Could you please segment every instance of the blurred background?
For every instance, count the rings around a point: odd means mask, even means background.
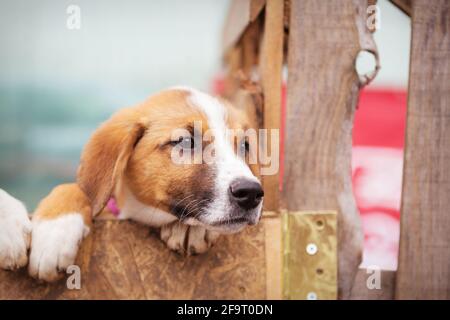
[[[25,202],[31,213],[39,202],[56,184],[74,181],[81,149],[94,129],[117,109],[139,102],[158,90],[180,84],[192,86],[210,92],[221,75],[221,35],[230,0],[175,0],[157,1],[135,0],[126,1],[52,0],[29,1],[25,0],[0,0],[0,187]],[[410,19],[386,0],[379,0],[381,26],[374,35],[381,55],[382,70],[375,81],[362,92],[356,117],[353,156],[353,179],[357,201],[362,215],[366,236],[364,265],[376,264],[386,269],[395,269],[398,244],[403,141],[409,59],[410,31]],[[69,5],[77,5],[81,10],[81,29],[71,29],[66,26],[69,15],[66,11]],[[371,60],[361,56],[357,66],[362,70],[370,68]]]
[[[28,1],[24,0],[0,0],[0,186],[26,203],[29,210],[33,210],[40,199],[44,196],[58,183],[73,181],[82,147],[96,126],[117,109],[140,102],[153,93],[167,87],[184,84],[207,90],[211,80],[220,67],[221,32],[228,6],[228,0],[160,1],[134,0],[130,1],[82,0],[63,1],[59,0]],[[70,4],[77,4],[81,10],[81,29],[72,31],[65,26],[69,15],[65,12]]]

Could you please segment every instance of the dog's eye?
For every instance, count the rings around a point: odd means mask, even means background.
[[[194,149],[195,145],[195,142],[193,137],[180,137],[179,139],[171,142],[172,145],[180,145],[184,150]]]

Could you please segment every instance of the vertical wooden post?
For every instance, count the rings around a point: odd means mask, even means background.
[[[358,213],[352,192],[351,177],[351,153],[353,117],[361,84],[355,69],[355,61],[360,49],[376,51],[372,37],[366,26],[366,15],[367,1],[342,0],[338,1],[292,0],[289,35],[288,64],[288,88],[286,118],[286,147],[283,186],[283,201],[286,205],[288,212],[301,211],[336,211],[338,215],[338,239],[339,261],[338,270],[340,298],[348,298],[361,257],[362,245],[362,232]]]
[[[264,106],[263,127],[268,130],[267,150],[269,155],[276,155],[278,150],[271,150],[271,134],[270,130],[279,130],[281,122],[282,67],[283,65],[283,49],[284,27],[283,23],[284,15],[284,1],[275,1],[271,0],[266,2],[263,39],[262,40],[260,59],[260,68],[261,80],[264,97]],[[281,218],[279,214],[279,173],[272,175],[267,175],[263,177],[263,183],[265,192],[264,203],[264,210],[270,212],[265,222],[266,271],[266,295],[267,299],[282,299],[282,231]]]
[[[450,2],[446,0],[413,0],[412,5],[412,38],[406,142],[403,185],[399,262],[396,285],[396,299],[450,299],[450,251],[448,247],[450,243],[450,36]]]
[[[284,1],[267,1],[266,6],[265,15],[264,32],[262,42],[260,68],[261,66],[261,79],[264,96],[264,128],[269,130],[267,144],[269,156],[276,154],[276,150],[270,150],[271,143],[270,136],[270,130],[279,130],[281,123],[281,105],[282,83],[283,51],[284,25],[283,27],[284,8]],[[265,193],[264,204],[265,211],[278,211],[279,207],[279,175],[278,174],[264,176],[263,181]]]

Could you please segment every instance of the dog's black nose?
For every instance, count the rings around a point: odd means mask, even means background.
[[[253,180],[248,179],[244,178],[240,178],[235,180],[230,184],[229,191],[232,199],[242,208],[247,210],[252,209],[259,205],[262,200],[264,193],[260,183]]]

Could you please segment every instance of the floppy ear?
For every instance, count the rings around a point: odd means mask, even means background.
[[[120,111],[99,127],[94,133],[85,147],[82,154],[77,176],[77,183],[90,200],[92,211],[92,216],[94,216],[102,210],[112,194],[114,187],[125,171],[129,159],[133,151],[135,146],[143,135],[148,126],[148,120],[144,117],[135,109],[125,109]]]

